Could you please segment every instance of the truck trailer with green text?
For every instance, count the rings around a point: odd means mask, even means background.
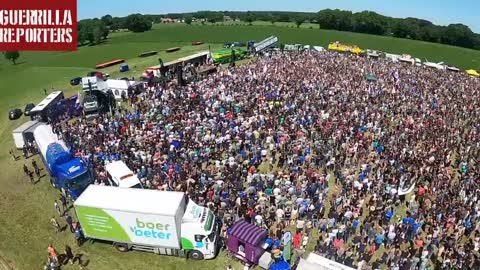
[[[213,259],[216,255],[219,245],[219,225],[212,211],[193,202],[183,192],[175,192],[90,185],[73,204],[75,208],[80,224],[87,238],[111,241],[117,250],[124,252],[131,249],[152,252],[162,255],[185,257],[196,260],[205,259]]]

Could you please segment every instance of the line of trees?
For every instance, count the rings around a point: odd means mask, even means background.
[[[79,41],[97,44],[108,36],[108,31],[115,31],[121,29],[127,29],[134,32],[142,32],[150,30],[153,23],[160,23],[166,17],[173,19],[183,19],[187,24],[191,24],[194,18],[213,23],[222,22],[226,16],[246,22],[250,24],[254,21],[269,21],[273,23],[280,22],[293,22],[298,27],[307,22],[318,24],[321,29],[328,29],[397,37],[445,44],[476,49],[480,49],[480,35],[473,32],[468,26],[461,24],[451,24],[447,26],[436,25],[429,21],[415,18],[408,18],[402,19],[385,16],[371,11],[365,11],[354,13],[350,11],[335,9],[325,9],[316,13],[302,12],[270,11],[249,11],[245,12],[235,11],[201,11],[190,13],[174,13],[154,15],[133,14],[125,17],[113,17],[107,14],[100,19],[83,20],[79,22]]]
[[[86,44],[90,44],[94,45],[100,43],[108,37],[109,32],[108,28],[102,20],[96,18],[94,19],[88,19],[79,21],[77,26],[78,28],[78,43],[81,45]]]
[[[100,18],[88,19],[80,20],[77,25],[78,29],[78,42],[80,45],[87,44],[95,45],[100,43],[107,38],[110,31],[116,31],[122,29],[127,29],[133,32],[144,32],[151,29],[153,21],[151,17],[139,14],[132,14],[125,17],[113,17],[110,15],[106,15]]]
[[[160,16],[157,21],[150,15],[132,14],[125,17],[113,17],[110,15],[104,15],[101,19],[110,31],[115,31],[123,29],[127,29],[133,32],[143,32],[148,31],[152,28],[152,24],[156,22],[161,22]]]
[[[429,21],[415,18],[410,18],[401,19],[384,16],[370,11],[366,11],[355,13],[350,11],[326,9],[318,12],[317,21],[322,29],[327,29],[382,35],[447,44],[457,46],[476,49],[480,49],[480,35],[473,32],[468,26],[461,24],[451,24],[447,26],[438,26]]]
[[[318,24],[321,29],[328,29],[397,37],[445,44],[476,49],[480,49],[480,35],[473,32],[468,26],[461,24],[451,24],[447,26],[442,26],[436,25],[429,21],[415,18],[408,18],[402,19],[385,16],[371,11],[365,11],[354,13],[350,11],[326,9],[316,13],[296,12],[258,11],[249,11],[245,12],[229,11],[216,12],[212,11],[200,11],[192,13],[172,13],[161,15],[146,15],[155,22],[160,22],[162,17],[168,17],[174,19],[180,19],[188,17],[205,20],[213,23],[223,21],[223,16],[228,16],[233,19],[238,19],[250,24],[254,21],[269,21],[273,23],[278,22],[291,22],[295,23],[297,27],[306,22]]]

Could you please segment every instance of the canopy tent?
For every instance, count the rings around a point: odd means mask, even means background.
[[[349,267],[328,259],[322,256],[318,255],[314,253],[310,253],[307,258],[306,260],[300,259],[296,269],[299,270],[356,270],[353,268]]]
[[[269,270],[289,270],[291,269],[289,264],[286,261],[282,260],[271,265]]]
[[[373,74],[367,74],[366,76],[365,74],[365,79],[368,81],[377,81],[377,77]]]
[[[452,66],[447,66],[447,70],[457,72],[461,71],[460,70],[459,68]]]
[[[229,234],[229,237],[234,237],[238,239],[239,241],[253,245],[258,245],[260,242],[265,240],[267,236],[267,231],[260,228],[254,225],[242,220],[235,224],[231,230]]]
[[[380,53],[375,50],[373,50],[367,49],[367,56],[377,58],[380,56]]]
[[[466,72],[468,75],[477,76],[475,77],[480,77],[480,75],[476,70],[470,69],[471,70],[466,70]]]
[[[227,247],[228,251],[232,253],[236,257],[248,263],[259,264],[260,262],[260,258],[266,253],[263,247],[265,243],[264,242],[267,237],[267,231],[260,228],[243,220],[236,222],[227,235]]]

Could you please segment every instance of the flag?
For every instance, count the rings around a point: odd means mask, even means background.
[[[291,232],[287,231],[283,236],[282,240],[283,240],[284,243],[283,256],[286,261],[290,261],[292,253],[292,236]]]
[[[209,44],[208,51],[210,52],[208,53],[206,61],[207,61],[207,64],[212,64],[213,59],[212,54],[211,48]]]

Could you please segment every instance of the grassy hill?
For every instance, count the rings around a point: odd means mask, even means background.
[[[17,65],[13,65],[1,57],[0,62],[0,112],[2,116],[0,120],[0,165],[2,172],[0,179],[0,257],[7,258],[18,269],[40,269],[46,257],[46,249],[49,242],[61,249],[66,242],[74,247],[73,236],[68,232],[55,234],[49,223],[49,219],[56,214],[52,202],[58,198],[58,192],[50,187],[46,178],[34,185],[30,184],[21,170],[24,163],[30,165],[32,160],[13,161],[7,153],[13,146],[11,130],[26,121],[24,117],[15,121],[7,121],[7,111],[11,108],[18,107],[23,108],[26,103],[32,101],[37,103],[44,97],[43,89],[63,89],[69,95],[82,89],[67,84],[72,77],[83,76],[98,63],[120,58],[125,59],[132,69],[129,73],[119,74],[117,65],[103,70],[115,77],[126,76],[138,76],[146,66],[158,64],[158,58],[168,61],[200,50],[220,48],[225,41],[236,41],[259,40],[271,35],[277,35],[282,43],[299,43],[325,46],[332,41],[338,41],[356,44],[364,48],[378,49],[394,53],[408,53],[420,58],[427,58],[431,61],[443,61],[464,68],[480,69],[480,51],[422,42],[361,34],[321,30],[311,25],[302,25],[298,30],[294,25],[259,22],[252,26],[244,25],[194,25],[188,26],[179,24],[155,25],[152,31],[144,33],[113,33],[106,43],[96,46],[79,48],[77,52],[22,52]],[[220,269],[229,261],[222,254],[217,260],[194,263],[182,259],[172,258],[137,252],[120,254],[107,244],[89,244],[78,250],[90,261],[89,269]],[[140,52],[158,50],[160,55],[144,58],[137,58]],[[164,52],[165,48],[181,46],[181,51],[170,54]],[[191,41],[202,41],[207,43],[201,46],[191,46]],[[78,269],[73,267],[64,267],[64,269]]]

